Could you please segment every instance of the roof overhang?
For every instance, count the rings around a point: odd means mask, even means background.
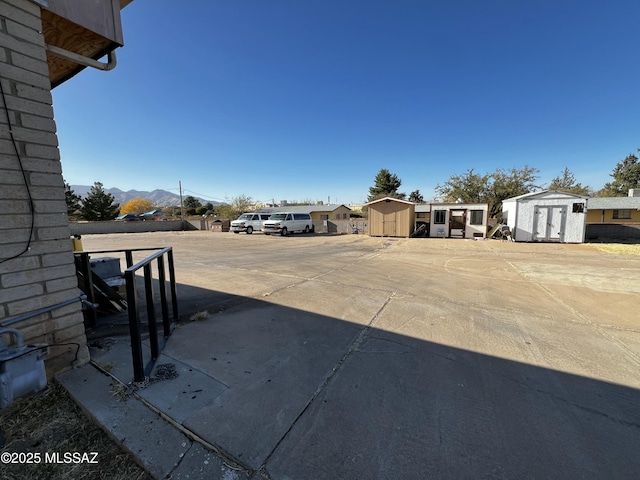
[[[514,202],[526,201],[537,198],[542,198],[549,199],[554,198],[553,195],[559,195],[555,198],[569,198],[580,199],[585,200],[589,198],[589,197],[562,191],[554,190],[540,190],[542,191],[532,192],[518,196],[505,199],[501,202]]]
[[[120,10],[134,0],[32,0],[41,7],[42,30],[46,46],[51,46],[71,53],[65,57],[47,50],[47,60],[51,85],[53,89],[83,70],[87,66],[67,57],[78,55],[91,60],[98,60],[124,44],[120,14]]]
[[[377,199],[370,202],[364,204],[364,206],[368,206],[379,203],[387,203],[394,202],[406,204],[411,205],[415,205],[415,203],[410,201],[400,199],[392,197],[386,197],[378,199]]]

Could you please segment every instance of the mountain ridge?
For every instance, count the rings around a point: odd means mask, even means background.
[[[145,191],[133,190],[124,191],[116,187],[113,188],[104,188],[105,192],[111,194],[114,198],[116,203],[123,204],[138,197],[151,200],[156,207],[175,207],[180,206],[180,195],[161,189],[156,189],[152,191]],[[75,194],[85,198],[93,186],[81,185],[69,185]],[[219,205],[223,202],[212,201],[196,197],[204,206],[207,202],[213,205]]]

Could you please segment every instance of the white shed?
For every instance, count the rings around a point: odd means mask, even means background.
[[[477,238],[486,238],[488,217],[488,204],[464,203],[432,203],[430,206],[430,221],[429,236],[432,237],[472,239]]]
[[[586,226],[586,205],[587,197],[569,193],[552,190],[543,190],[503,200],[503,223],[509,226],[515,241],[527,242],[536,241],[571,243],[580,243],[584,242]]]

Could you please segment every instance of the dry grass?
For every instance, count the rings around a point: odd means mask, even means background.
[[[609,241],[603,240],[602,242],[598,242],[590,243],[590,245],[602,251],[609,253],[621,255],[640,256],[640,242],[634,242],[612,241],[614,240]]]
[[[208,311],[199,311],[190,316],[190,320],[193,321],[202,321],[206,319],[210,316]]]
[[[146,480],[152,478],[138,466],[130,455],[126,453],[89,419],[82,412],[59,384],[53,381],[45,391],[16,400],[11,406],[0,411],[0,423],[4,437],[4,443],[0,452],[40,454],[41,463],[23,464],[4,464],[0,466],[2,480],[35,480],[67,478],[72,479],[85,479]],[[97,464],[79,463],[45,463],[45,454],[58,453],[62,459],[65,452],[78,452],[82,453],[97,452]]]

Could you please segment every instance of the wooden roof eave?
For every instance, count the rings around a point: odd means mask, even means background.
[[[73,0],[49,0],[45,2],[38,2],[41,6],[42,27],[45,44],[56,47],[92,60],[98,60],[124,44],[120,15],[120,9],[129,4],[133,0],[103,0],[98,3],[86,3]],[[47,51],[46,55],[49,71],[49,78],[53,89],[85,69],[86,65],[60,55]]]

